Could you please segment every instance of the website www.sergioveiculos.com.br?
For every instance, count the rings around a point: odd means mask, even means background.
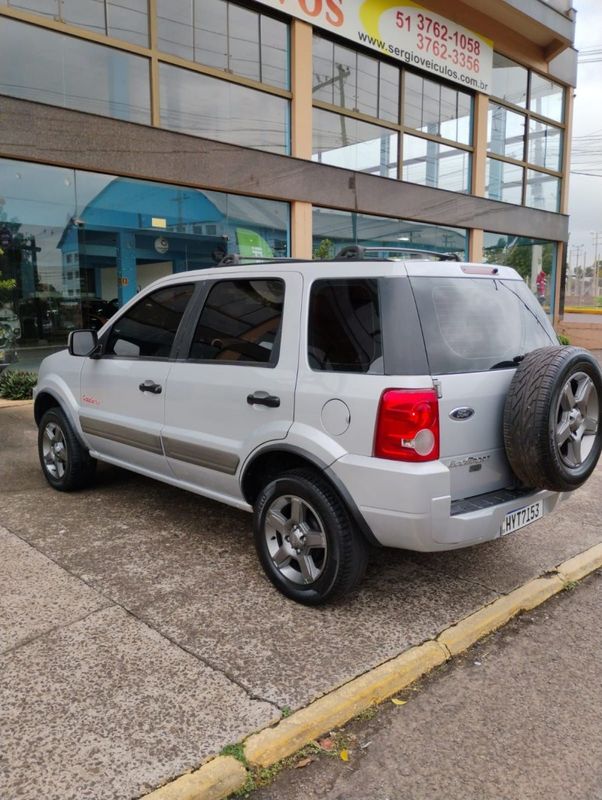
[[[369,35],[363,31],[358,31],[357,34],[359,42],[376,47],[385,53],[401,59],[407,64],[413,64],[428,70],[436,72],[451,80],[459,81],[482,92],[488,92],[488,83],[476,77],[465,74],[446,64],[442,64],[429,57],[413,51],[404,49]]]

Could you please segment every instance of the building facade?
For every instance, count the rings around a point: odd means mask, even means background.
[[[572,88],[575,84],[574,15],[568,0],[422,0],[421,6],[399,0],[0,0],[0,350],[12,347],[19,366],[34,369],[44,355],[63,346],[69,329],[100,325],[120,305],[153,280],[168,273],[214,266],[226,252],[250,256],[328,257],[350,243],[458,253],[462,258],[507,263],[518,268],[555,322],[560,313],[560,288],[568,233],[567,202]]]

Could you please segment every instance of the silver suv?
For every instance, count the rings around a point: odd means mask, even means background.
[[[597,361],[584,349],[560,347],[547,317],[519,275],[509,267],[449,261],[356,258],[329,261],[247,264],[172,275],[151,285],[122,308],[100,331],[74,331],[67,350],[47,357],[41,366],[34,407],[42,469],[51,486],[64,492],[91,485],[98,459],[254,513],[254,545],[267,576],[285,596],[315,605],[353,589],[363,577],[371,544],[429,552],[463,547],[507,535],[552,512],[564,494],[582,485],[595,467],[602,445],[598,427],[602,380]]]

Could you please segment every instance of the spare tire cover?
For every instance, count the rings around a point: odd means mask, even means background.
[[[520,362],[509,389],[504,408],[503,434],[507,457],[514,472],[525,486],[558,491],[571,491],[582,485],[594,470],[602,448],[602,441],[599,422],[602,393],[602,372],[594,356],[586,350],[577,347],[551,346],[532,351]]]

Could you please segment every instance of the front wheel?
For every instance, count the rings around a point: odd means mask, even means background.
[[[324,479],[312,471],[300,470],[285,474],[266,485],[256,501],[254,516],[254,534],[256,550],[264,570],[271,581],[284,595],[298,602],[309,605],[317,605],[347,593],[357,586],[363,577],[367,563],[368,549],[365,541],[350,519],[338,495]]]
[[[60,491],[72,491],[86,487],[94,480],[96,462],[90,455],[77,438],[63,411],[59,407],[54,407],[45,412],[40,421],[38,433],[38,450],[40,462],[45,478],[52,487]]]

